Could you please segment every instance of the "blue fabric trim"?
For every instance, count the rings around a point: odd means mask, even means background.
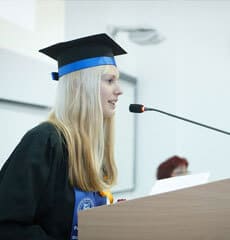
[[[75,201],[73,217],[72,224],[71,236],[70,240],[77,240],[78,238],[78,212],[86,209],[95,207],[97,206],[106,205],[106,201],[108,199],[105,197],[100,196],[98,192],[89,192],[81,191],[80,189],[74,188],[75,196]]]
[[[59,68],[59,78],[64,75],[70,73],[74,71],[80,70],[86,68],[103,65],[116,65],[115,59],[113,57],[109,57],[103,56],[105,57],[97,57],[93,58],[85,59],[68,64],[63,66]]]

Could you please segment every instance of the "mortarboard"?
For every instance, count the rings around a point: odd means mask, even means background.
[[[39,52],[43,53],[48,56],[54,59],[58,62],[58,72],[52,73],[53,80],[58,80],[62,76],[69,73],[86,68],[102,65],[116,65],[115,61],[114,56],[128,53],[123,49],[111,38],[107,34],[103,33],[101,34],[93,35],[69,41],[65,42],[58,43],[50,46],[46,48],[40,49]]]

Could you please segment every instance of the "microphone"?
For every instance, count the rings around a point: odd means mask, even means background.
[[[148,108],[141,104],[130,104],[129,109],[130,112],[137,113],[142,113],[146,111],[153,111],[173,117],[184,121],[190,122],[190,123],[198,125],[212,130],[223,133],[223,134],[230,135],[230,132],[225,131],[211,126],[209,126],[205,124],[201,123],[188,119],[172,114],[155,108]]]

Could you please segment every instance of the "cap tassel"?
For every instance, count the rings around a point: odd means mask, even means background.
[[[59,76],[58,72],[53,72],[51,73],[52,79],[53,80],[59,81],[57,80],[59,80]]]
[[[113,203],[114,199],[112,193],[109,191],[101,191],[99,192],[102,197],[107,197],[111,205]]]

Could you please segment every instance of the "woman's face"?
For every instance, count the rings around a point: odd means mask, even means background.
[[[183,164],[184,165],[179,165],[178,167],[174,169],[171,176],[173,177],[176,176],[186,175],[188,173],[187,166]]]
[[[119,81],[117,78],[115,71],[112,71],[112,68],[110,72],[109,70],[106,74],[102,75],[100,90],[101,94],[101,101],[103,113],[104,117],[108,118],[113,116],[114,113],[116,108],[116,103],[117,105],[119,95],[123,94],[122,93],[122,92]]]

